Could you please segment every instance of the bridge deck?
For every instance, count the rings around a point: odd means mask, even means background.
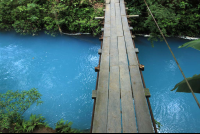
[[[95,133],[111,133],[109,132],[119,133],[123,132],[126,133],[149,132],[153,132],[153,130],[149,112],[139,69],[138,62],[129,27],[125,10],[124,0],[105,0],[106,7],[104,23],[104,31],[102,51],[100,65],[99,78],[98,85],[96,93],[96,103],[94,113],[93,127],[92,132]]]

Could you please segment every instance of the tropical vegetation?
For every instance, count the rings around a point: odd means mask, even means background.
[[[91,34],[96,35],[100,33],[101,25],[100,26],[101,20],[95,20],[94,17],[104,16],[103,7],[104,0],[0,0],[0,30],[7,31],[14,30],[19,33],[24,34],[33,34],[37,35],[39,31],[44,31],[48,34],[55,35],[59,32],[65,32],[69,33],[82,32],[93,33]],[[200,22],[199,24],[200,14],[199,10],[200,8],[200,2],[195,0],[146,0],[162,31],[166,37],[173,36],[195,36],[199,35]],[[128,14],[137,14],[141,17],[130,19],[133,26],[133,34],[150,34],[149,40],[154,41],[162,39],[158,30],[143,0],[124,0],[128,3],[126,5],[128,8]],[[101,4],[102,6],[96,6]]]
[[[199,36],[200,22],[199,24],[200,16],[200,2],[196,0],[146,0],[147,3],[163,33],[166,37],[173,36]],[[133,27],[133,32],[139,34],[143,33],[144,34],[150,34],[149,40],[150,39],[153,43],[153,41],[157,41],[158,39],[162,40],[162,38],[158,29],[153,20],[151,15],[148,10],[144,2],[144,0],[126,0],[128,8],[129,8],[128,13],[129,14],[137,14],[141,17],[137,18],[130,19],[132,23]]]
[[[192,76],[194,77],[188,77],[187,79],[194,93],[200,93],[200,73],[199,75],[195,74],[195,75]],[[191,92],[185,80],[180,81],[182,82],[177,83],[173,89],[171,91],[177,90],[176,91],[176,92],[180,92],[191,93]],[[200,39],[197,40],[191,41],[190,41],[186,43],[182,44],[184,45],[179,46],[179,48],[185,48],[183,47],[187,48],[190,47],[200,51]]]
[[[37,91],[38,90],[34,88],[29,90],[18,91],[18,90],[14,92],[11,90],[9,90],[5,93],[0,93],[0,132],[1,132],[6,129],[13,133],[19,133],[32,132],[36,129],[41,128],[47,127],[45,128],[50,128],[46,121],[44,123],[45,119],[43,116],[39,115],[33,115],[32,113],[29,120],[25,120],[23,116],[24,113],[36,102],[37,106],[43,103],[40,99],[42,95]],[[80,131],[75,129],[71,129],[72,122],[65,121],[61,118],[55,125],[57,134],[58,133],[80,133]]]
[[[18,33],[24,34],[33,34],[37,35],[39,31],[43,30],[48,34],[55,36],[59,30],[60,33],[65,32],[87,32],[92,33],[95,35],[100,32],[100,28],[99,24],[100,20],[94,20],[94,16],[102,16],[104,11],[100,8],[95,8],[93,5],[98,1],[78,0],[0,0],[0,30],[7,31],[14,30]]]

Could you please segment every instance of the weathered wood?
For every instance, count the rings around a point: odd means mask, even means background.
[[[100,37],[99,39],[100,41],[103,40],[103,37]]]
[[[94,133],[98,133],[103,132],[101,133],[106,133],[107,129],[107,115],[108,97],[108,90],[109,72],[109,54],[110,38],[108,37],[104,37],[102,51],[101,59],[100,64],[101,65],[100,67],[99,78],[97,90],[97,95],[95,109],[94,117],[93,122],[93,127],[92,132]]]
[[[116,24],[117,36],[123,36],[122,24],[121,19],[120,10],[119,3],[115,3],[116,15]]]
[[[110,10],[111,14],[110,12],[111,16],[111,22],[110,23],[111,27],[115,28],[116,24],[116,20],[114,19],[116,19],[115,14],[115,0],[111,0],[110,6]],[[115,30],[114,28],[113,30]],[[111,35],[112,35],[112,34],[111,33]]]
[[[139,52],[138,48],[134,48],[135,52],[138,53],[139,53]]]
[[[134,101],[136,114],[138,130],[139,133],[153,133],[153,130],[151,121],[148,107],[145,95],[144,90],[142,83],[141,76],[139,71],[139,67],[137,66],[129,66],[130,70],[131,81],[132,85]]]
[[[132,17],[126,15],[125,4],[124,0],[105,0],[106,5],[105,9],[104,28],[101,29],[104,31],[103,38],[103,47],[98,52],[101,56],[99,75],[99,79],[97,89],[92,92],[92,98],[97,100],[96,101],[93,123],[92,133],[120,133],[122,128],[124,133],[149,132],[153,132],[152,126],[148,109],[146,98],[150,96],[150,93],[145,89],[143,87],[139,70],[138,62],[136,54],[139,52],[137,48],[134,48],[133,44],[133,40],[130,31],[131,27],[129,27],[127,17]],[[121,104],[120,101],[120,96],[121,98]],[[133,97],[134,99],[134,105],[133,102]]]
[[[104,19],[104,17],[95,17],[95,19]]]
[[[108,37],[109,36],[110,38],[110,4],[106,4],[106,9],[104,23],[104,30],[105,28],[104,33],[104,37]]]
[[[126,66],[127,66],[128,69],[128,62],[126,50],[124,37],[118,37],[118,44],[119,58],[119,66],[123,66],[121,65]]]
[[[102,49],[99,49],[98,52],[99,56],[102,52]]]
[[[92,90],[92,99],[96,99],[97,94],[97,90]]]
[[[95,72],[99,72],[100,68],[99,64],[96,68],[95,66]]]
[[[138,65],[137,57],[136,56],[134,52],[133,54],[134,50],[133,42],[132,40],[129,28],[127,21],[127,18],[124,16],[122,16],[122,20],[123,28],[125,39],[126,48],[128,56],[129,61],[129,65]]]
[[[139,17],[139,15],[127,15],[127,18]]]
[[[121,99],[122,115],[122,122],[123,132],[126,133],[136,133],[137,131],[136,125],[135,114],[133,105],[133,101],[131,87],[129,72],[128,68],[129,67],[121,65],[123,66],[120,66],[120,77],[121,93]]]
[[[152,133],[153,131],[151,122],[149,112],[143,87],[139,70],[137,58],[135,53],[133,53],[134,49],[133,42],[131,38],[131,35],[129,30],[128,21],[126,16],[122,16],[122,21],[124,33],[125,39],[126,48],[128,55],[129,66],[131,78],[131,82],[132,86],[135,108],[137,121],[138,131],[139,133],[143,132],[147,132]],[[124,4],[123,7],[124,8],[125,8]]]
[[[118,66],[119,65],[118,61],[119,62],[118,58],[119,58],[118,54],[117,41],[117,36],[111,36],[110,51],[110,66]]]
[[[126,16],[125,8],[124,4],[124,0],[120,0],[120,6],[121,12],[121,16]]]
[[[119,0],[116,0],[113,2],[118,3],[119,3]]]
[[[150,97],[151,96],[150,92],[148,88],[144,88],[145,94],[146,97]]]
[[[108,4],[110,3],[110,0],[105,0],[105,3]]]
[[[119,67],[117,66],[112,66],[114,67],[110,67],[110,74],[109,91],[109,96],[108,113],[108,120],[107,129],[107,133],[120,133],[121,131],[121,121],[120,104],[120,96],[119,79]]]

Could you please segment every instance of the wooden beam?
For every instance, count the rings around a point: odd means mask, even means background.
[[[99,64],[96,68],[95,66],[95,72],[99,72],[100,69]]]
[[[138,15],[127,15],[127,18],[138,17],[140,16]]]
[[[109,51],[110,41],[110,37],[106,37],[104,36],[101,59],[99,77],[97,90],[97,94],[95,108],[93,123],[92,133],[105,133],[107,132],[107,128],[108,108],[107,110],[108,104],[108,94],[109,70]]]
[[[102,41],[103,39],[103,37],[100,37],[99,40]]]
[[[144,88],[145,94],[146,97],[150,97],[151,96],[150,92],[148,88]]]
[[[108,120],[107,129],[107,133],[121,133],[121,121],[120,104],[120,99],[119,76],[119,67],[117,66],[114,66],[110,67],[110,73],[109,90],[109,95],[108,112]]]
[[[98,52],[99,56],[102,52],[102,49],[99,49]]]
[[[95,17],[95,19],[104,19],[104,17]]]
[[[97,94],[97,90],[92,90],[92,99],[96,99]]]
[[[138,48],[134,48],[135,52],[138,53],[139,53],[139,52]]]

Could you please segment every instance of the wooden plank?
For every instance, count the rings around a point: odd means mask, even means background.
[[[114,29],[116,25],[116,21],[115,18],[116,20],[115,15],[115,0],[111,0],[110,8],[111,16],[111,24],[110,22],[111,27],[114,27]]]
[[[124,37],[118,37],[118,44],[119,58],[119,66],[124,65],[122,66],[127,66],[128,68],[128,63],[126,49],[125,44]]]
[[[106,37],[110,36],[110,4],[106,4],[106,8],[105,17],[104,21],[105,19],[104,26],[104,37]]]
[[[121,133],[121,120],[120,103],[120,96],[119,79],[119,67],[117,66],[112,66],[114,67],[110,67],[110,74],[109,91],[109,96],[108,113],[108,120],[107,129],[107,133]]]
[[[136,51],[134,49],[133,43],[130,32],[129,27],[127,22],[127,18],[124,16],[122,16],[123,32],[124,30],[125,41],[127,52],[129,61],[129,65],[138,65],[138,63],[137,58],[135,53],[132,52]]]
[[[97,90],[97,95],[95,109],[93,124],[93,128],[92,132],[94,133],[98,133],[103,132],[101,133],[106,133],[107,129],[107,119],[108,95],[108,90],[109,72],[109,54],[110,38],[108,37],[104,37],[102,51],[101,59],[100,64],[99,78]]]
[[[119,3],[115,3],[115,7],[116,11],[115,9],[116,13],[116,26],[117,32],[117,36],[123,36],[122,24],[121,19],[120,10]]]
[[[99,55],[101,55],[102,51],[102,49],[99,49],[98,52]]]
[[[136,114],[138,130],[139,133],[146,132],[152,133],[153,131],[151,122],[149,112],[143,87],[139,70],[137,58],[135,53],[133,53],[135,49],[134,48],[132,39],[129,28],[128,23],[126,16],[122,16],[122,22],[125,39],[126,48],[128,55],[129,67],[130,69],[131,81],[133,92],[134,101]],[[125,8],[124,4],[122,7]]]
[[[127,66],[120,66],[120,77],[121,93],[121,99],[122,115],[122,121],[123,133],[136,133],[137,131],[136,125],[135,114],[133,105],[133,101],[131,87],[129,72],[129,71]]]
[[[109,4],[110,2],[110,0],[105,0],[106,4]]]
[[[96,99],[97,94],[97,90],[92,90],[92,99]]]
[[[111,7],[111,35],[110,39],[111,37],[110,52],[110,66],[118,66],[118,53],[117,40],[116,27],[115,23],[116,24],[115,8],[115,0],[111,0],[111,5],[110,3]]]
[[[144,88],[145,94],[146,97],[150,97],[151,96],[150,92],[148,88]]]
[[[127,15],[127,18],[138,17],[140,16],[138,15]]]
[[[138,48],[134,48],[135,52],[138,53],[139,53],[139,49]]]
[[[120,6],[121,12],[121,16],[126,16],[125,8],[124,1],[125,0],[120,0]]]
[[[104,17],[95,17],[95,19],[104,19]]]
[[[119,62],[118,58],[119,59],[118,53],[117,40],[117,36],[111,36],[110,51],[110,66],[118,66],[119,65],[118,61]]]
[[[130,68],[131,81],[132,85],[134,100],[136,115],[138,128],[138,132],[141,133],[153,133],[153,130],[151,121],[149,111],[147,104],[145,95],[144,90],[142,83],[141,76],[139,71],[139,67],[137,66],[129,66]]]

